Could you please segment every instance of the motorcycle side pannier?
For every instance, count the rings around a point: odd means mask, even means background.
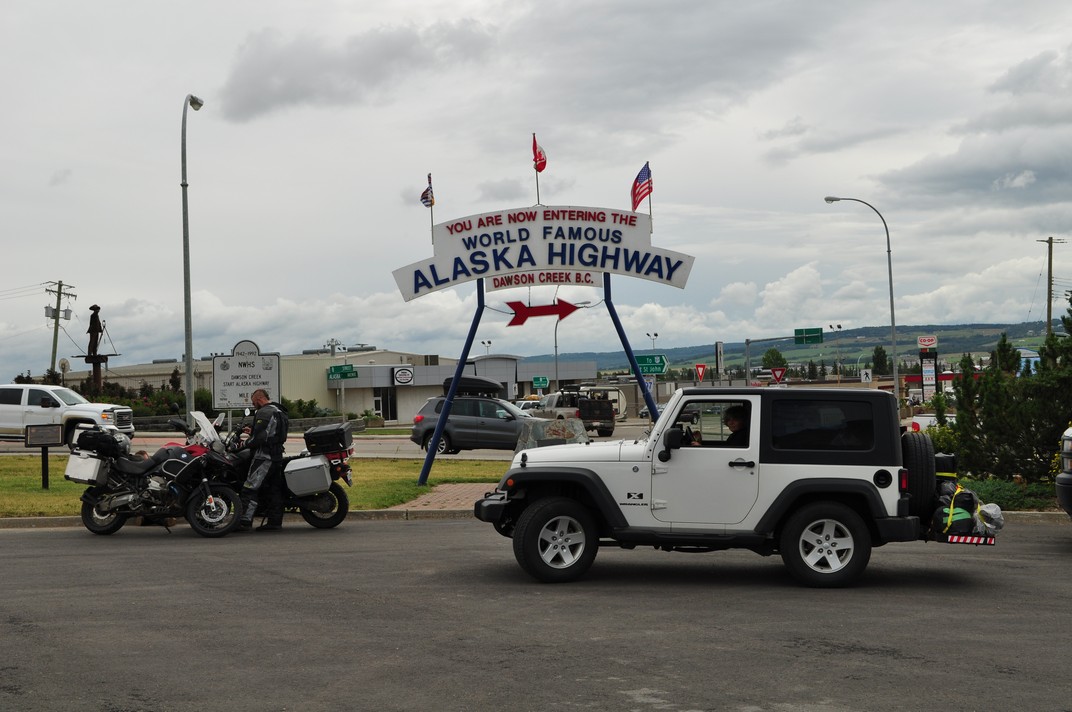
[[[68,480],[76,483],[99,486],[107,483],[107,465],[104,461],[90,456],[86,453],[71,454],[67,464],[64,477]]]
[[[318,426],[308,429],[304,434],[305,445],[311,454],[323,454],[348,450],[352,444],[352,426],[350,422]]]
[[[326,458],[322,455],[312,455],[287,462],[284,471],[287,486],[296,496],[304,496],[319,493],[328,490],[331,484],[330,466]]]

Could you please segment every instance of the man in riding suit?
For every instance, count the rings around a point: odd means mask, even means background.
[[[252,522],[262,491],[266,507],[267,522],[258,527],[258,531],[279,531],[282,527],[283,511],[282,484],[282,469],[283,447],[287,436],[286,429],[287,419],[281,405],[271,402],[265,389],[258,389],[251,395],[251,402],[256,409],[254,423],[250,436],[240,448],[253,450],[253,456],[249,471],[241,493],[243,508],[239,531],[248,531],[252,529]]]

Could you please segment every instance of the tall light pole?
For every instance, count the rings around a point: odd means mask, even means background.
[[[872,209],[879,217],[884,227],[886,236],[890,310],[891,318],[891,355],[892,359],[893,391],[898,404],[898,408],[900,413],[900,388],[898,374],[898,361],[893,287],[892,257],[890,237],[887,223],[881,213],[872,205],[860,199],[845,197],[826,196],[825,200],[828,204],[844,200],[861,203]]]
[[[836,359],[835,365],[837,370],[837,383],[840,384],[841,378],[840,346],[839,339],[841,327],[841,323],[836,325],[836,332],[835,329],[835,325],[830,324],[829,329],[835,333]]]
[[[557,336],[558,326],[562,319],[560,316],[555,322],[554,333],[554,357],[555,379],[555,391],[560,390],[558,356],[558,343]],[[573,303],[575,307],[582,307],[591,304],[590,300]],[[555,303],[557,306],[557,296],[555,299]]]
[[[647,333],[646,335],[652,342],[652,350],[655,351],[655,342],[659,335],[656,331],[652,333]]]
[[[192,348],[192,330],[189,233],[186,156],[186,130],[187,108],[191,107],[197,112],[203,105],[203,100],[189,93],[185,98],[183,104],[181,131],[181,181],[183,233],[184,298],[185,334],[185,381],[187,421],[189,425],[193,425],[192,414],[194,407],[193,359]]]
[[[485,348],[486,350],[486,355],[490,355],[490,348],[492,344],[492,340],[482,340],[481,343]]]

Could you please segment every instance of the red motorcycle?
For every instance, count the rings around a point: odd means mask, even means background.
[[[127,436],[114,430],[96,427],[79,433],[65,472],[65,479],[89,485],[82,496],[81,518],[85,527],[94,534],[107,535],[115,533],[132,517],[140,516],[149,521],[166,525],[170,519],[184,516],[195,532],[204,537],[222,537],[238,526],[241,513],[239,494],[230,484],[217,476],[210,460],[217,451],[222,451],[216,423],[210,423],[201,413],[194,413],[198,427],[189,431],[187,444],[169,443],[147,458],[129,454],[130,441]],[[185,422],[175,420],[171,422],[186,429]]]

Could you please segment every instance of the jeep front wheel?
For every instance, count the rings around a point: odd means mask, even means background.
[[[522,512],[513,531],[513,548],[516,560],[524,571],[542,582],[555,583],[573,581],[583,575],[592,564],[598,549],[598,535],[593,517],[587,508],[574,500],[564,497],[550,497],[535,502]]]
[[[846,505],[834,502],[818,502],[803,507],[788,519],[782,531],[779,544],[784,564],[795,579],[806,586],[828,588],[851,585],[859,579],[867,565],[871,552],[871,536],[866,524],[856,512]]]

